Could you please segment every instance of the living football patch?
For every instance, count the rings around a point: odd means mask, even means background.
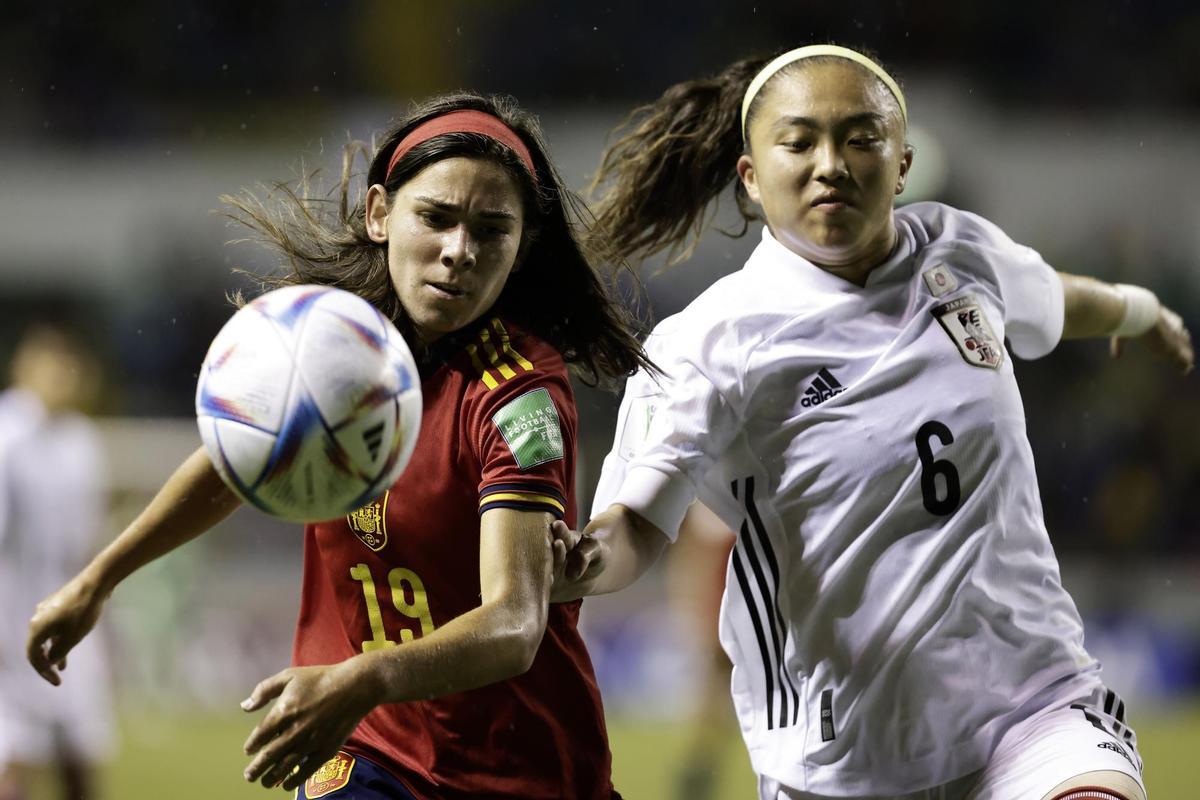
[[[513,399],[491,418],[506,442],[520,469],[526,469],[564,457],[564,451],[559,414],[547,389],[539,388]]]

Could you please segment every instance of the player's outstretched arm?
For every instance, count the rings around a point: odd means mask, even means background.
[[[562,522],[555,522],[551,528],[555,538],[556,568],[560,560],[564,564],[560,574],[556,574],[551,598],[553,602],[565,602],[585,596],[615,592],[631,584],[656,562],[668,543],[668,538],[660,529],[635,512],[621,504],[614,504],[593,519],[581,533],[572,531]]]
[[[335,665],[286,669],[259,684],[242,707],[251,712],[278,698],[245,743],[246,753],[256,755],[244,773],[247,780],[292,790],[333,756],[361,719],[376,705],[425,699],[479,687],[516,676],[530,669],[546,628],[552,569],[550,513],[495,507],[481,517],[480,562],[481,605],[421,637],[400,646],[356,656]]]
[[[1089,277],[1059,273],[1064,289],[1064,320],[1063,339],[1110,337],[1112,357],[1119,357],[1124,339],[1136,339],[1143,342],[1157,355],[1186,375],[1194,366],[1194,352],[1191,336],[1179,315],[1159,302],[1153,293],[1141,287],[1109,284]]]
[[[39,603],[31,620],[27,642],[27,658],[36,671],[55,686],[62,682],[58,670],[63,668],[67,654],[93,627],[107,598],[122,580],[145,564],[171,551],[204,532],[229,515],[242,502],[223,483],[204,449],[200,448],[177,469],[138,517],[83,570],[59,590]]]

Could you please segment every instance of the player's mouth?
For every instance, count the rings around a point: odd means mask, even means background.
[[[829,212],[841,211],[851,207],[854,205],[846,195],[838,192],[828,192],[820,195],[811,203],[811,207]]]
[[[460,286],[448,283],[434,282],[427,282],[427,286],[431,288],[434,293],[440,297],[447,299],[459,299],[467,294],[466,290]]]

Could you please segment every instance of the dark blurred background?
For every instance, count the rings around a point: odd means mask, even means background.
[[[413,2],[82,2],[5,2],[0,18],[0,364],[19,328],[32,319],[65,319],[86,330],[107,365],[100,420],[111,453],[115,532],[198,439],[191,418],[195,375],[211,337],[232,311],[224,294],[244,284],[232,268],[269,269],[272,254],[226,242],[241,235],[219,215],[218,195],[320,169],[331,187],[340,172],[342,145],[381,130],[414,99],[459,87],[509,93],[540,116],[559,166],[575,188],[584,189],[610,129],[632,108],[680,80],[716,71],[735,59],[825,40],[874,49],[907,88],[916,159],[906,200],[936,199],[979,212],[1063,270],[1149,286],[1200,331],[1200,6],[1176,0],[1047,3],[815,2]],[[1134,346],[1113,363],[1103,342],[1065,343],[1044,360],[1017,364],[1049,527],[1068,584],[1088,621],[1088,647],[1105,661],[1109,683],[1151,708],[1167,708],[1199,691],[1200,665],[1200,378],[1181,378]],[[199,542],[117,595],[115,676],[129,707],[222,705],[286,662],[298,584],[298,532],[241,511],[221,534]],[[653,578],[626,595],[589,603],[587,625],[611,712],[671,716],[687,705],[687,640],[665,653],[661,630],[673,627]],[[644,273],[656,319],[677,309],[718,276],[739,268],[757,236],[707,236],[692,262],[664,271],[650,264]],[[617,398],[582,389],[581,508],[610,439]],[[215,673],[200,654],[225,653]]]

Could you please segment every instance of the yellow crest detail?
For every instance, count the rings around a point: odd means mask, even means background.
[[[305,791],[307,798],[314,800],[337,791],[348,784],[352,770],[355,764],[355,758],[344,752],[338,752],[335,756],[320,767],[305,783]]]
[[[347,521],[352,533],[370,549],[377,552],[387,544],[386,509],[390,491],[386,491],[382,499],[371,503],[347,515]]]

